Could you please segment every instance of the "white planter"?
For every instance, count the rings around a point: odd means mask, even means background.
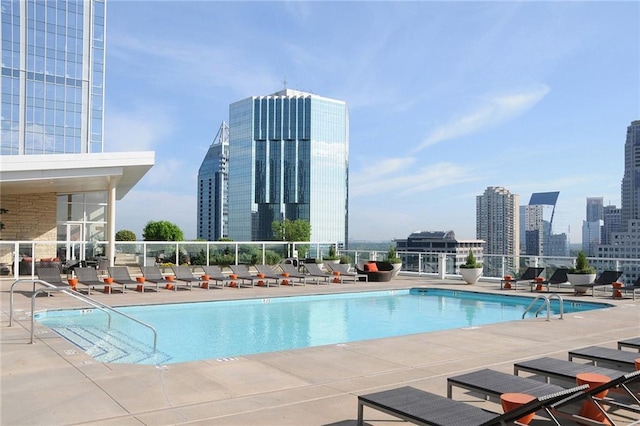
[[[402,263],[392,263],[393,269],[391,273],[391,279],[395,278],[399,273],[401,269],[402,265]]]
[[[459,271],[464,281],[468,284],[474,284],[478,281],[482,274],[483,270],[482,268],[460,268]]]
[[[573,287],[576,294],[582,294],[587,291],[587,287],[579,287],[581,286],[588,285],[594,282],[597,274],[575,274],[567,273],[567,279]]]

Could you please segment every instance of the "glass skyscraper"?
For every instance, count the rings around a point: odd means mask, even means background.
[[[99,153],[103,151],[103,126],[105,37],[105,0],[76,1],[72,0],[39,1],[29,0],[1,0],[2,62],[0,88],[2,95],[0,110],[2,135],[0,149],[1,155],[17,155],[75,153]]]
[[[228,216],[227,211],[229,143],[229,126],[223,122],[200,167],[198,174],[198,201],[197,224],[197,238],[211,241],[215,241],[228,236]]]
[[[335,242],[345,243],[348,239],[348,177],[349,125],[348,110],[345,102],[291,89],[285,89],[271,95],[251,97],[231,104],[229,113],[229,237],[235,240],[273,240],[272,221],[304,219],[311,224],[311,242]]]

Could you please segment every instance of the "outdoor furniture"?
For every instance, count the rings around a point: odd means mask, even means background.
[[[544,270],[544,268],[538,267],[528,267],[525,271],[519,278],[515,278],[509,275],[505,275],[501,281],[501,285],[500,289],[512,289],[517,290],[518,283],[524,281],[531,281],[536,279]]]
[[[211,284],[209,283],[213,282],[217,285],[220,285],[220,288],[223,289],[225,285],[229,285],[232,281],[229,277],[224,275],[220,267],[216,265],[203,265],[202,268],[209,281],[207,288],[210,288]]]
[[[619,350],[620,350],[625,347],[630,348],[636,349],[636,350],[640,351],[640,337],[635,337],[637,338],[633,338],[619,341],[617,345]]]
[[[281,284],[285,284],[285,281],[287,281],[287,285],[295,285],[295,280],[297,279],[299,283],[306,286],[306,282],[307,278],[314,279],[317,285],[319,278],[310,276],[300,272],[298,270],[293,264],[287,263],[282,263],[277,266],[281,269],[283,279]]]
[[[575,285],[575,294],[579,294],[584,293],[590,288],[592,289],[592,298],[595,294],[595,287],[607,287],[618,281],[618,279],[622,276],[623,272],[621,271],[606,270],[601,273],[596,279],[593,283],[584,285]]]
[[[508,424],[526,415],[542,409],[548,412],[552,409],[552,405],[572,396],[584,395],[588,385],[584,385],[534,399],[504,414],[499,414],[462,402],[454,400],[408,386],[360,396],[358,398],[358,417],[357,424],[360,426],[364,425],[363,406],[369,407],[409,422],[426,425],[457,425],[462,426]]]
[[[63,281],[60,272],[57,268],[43,267],[36,266],[36,272],[38,279],[46,282],[57,289],[60,288],[72,288],[68,283]],[[50,296],[50,292],[47,292],[47,295]]]
[[[362,278],[366,281],[368,281],[368,276],[365,274],[356,273],[349,271],[348,265],[344,265],[339,263],[335,263],[327,262],[325,265],[329,271],[333,273],[334,277],[334,281],[338,279],[341,284],[344,283],[344,278],[351,278],[355,283]]]
[[[99,279],[96,268],[84,267],[77,267],[73,269],[78,281],[78,283],[87,286],[87,295],[91,294],[90,292],[92,288],[101,287],[102,291],[111,294],[112,290],[112,286],[108,283],[103,280]],[[122,292],[124,293],[126,289],[122,288]]]
[[[200,282],[200,278],[194,276],[191,270],[188,266],[179,266],[175,265],[171,267],[174,273],[175,279],[173,286],[174,291],[177,291],[179,286],[179,282],[183,282],[185,287],[189,286],[188,287],[190,291],[193,289],[193,282]]]
[[[260,285],[269,286],[269,282],[273,278],[261,277],[257,275],[253,275],[249,270],[247,265],[229,265],[233,273],[231,277],[232,279],[234,275],[237,279],[242,280],[243,286],[246,281],[249,281],[252,288],[257,282],[259,286]]]
[[[613,378],[623,375],[624,371],[587,364],[580,363],[548,357],[543,357],[514,363],[514,374],[518,376],[520,372],[526,372],[545,377],[547,382],[551,379],[566,381],[575,383],[577,374],[582,373],[594,373],[603,374]]]
[[[123,286],[126,290],[127,285],[135,286],[136,290],[144,292],[144,280],[138,281],[133,279],[130,275],[126,266],[109,266],[107,268],[109,275],[113,280],[113,282]]]
[[[316,284],[319,284],[319,278],[322,278],[325,284],[328,284],[331,277],[333,276],[328,274],[325,271],[321,270],[319,266],[314,262],[303,262],[302,266],[306,271],[308,276],[317,278]]]
[[[567,283],[568,281],[567,276],[568,268],[559,268],[554,271],[551,277],[547,281],[547,279],[539,281],[535,280],[530,282],[531,290],[532,292],[535,288],[537,290],[543,286],[546,286],[546,291],[549,292],[550,285],[554,284],[559,288],[560,284]]]
[[[387,282],[391,280],[392,276],[393,266],[391,263],[382,261],[359,261],[356,266],[356,270],[358,274],[365,275],[368,282]],[[361,277],[360,280],[364,280]]]
[[[630,371],[635,369],[635,361],[638,357],[637,353],[629,351],[625,351],[597,346],[591,346],[574,350],[568,352],[568,357],[569,361],[573,361],[574,358],[590,360],[595,365],[600,365],[600,363],[607,365],[613,365],[626,371]]]
[[[254,265],[254,266],[257,271],[257,273],[263,276],[263,278],[266,278],[274,280],[278,286],[280,285],[280,281],[282,278],[282,276],[277,274],[276,273],[269,265],[263,264],[256,264],[258,265]]]
[[[633,300],[636,300],[636,293],[640,294],[640,276],[633,284],[624,286],[614,289],[615,292],[616,290],[620,292],[620,297],[622,297],[622,294],[626,294],[630,292],[632,295]]]

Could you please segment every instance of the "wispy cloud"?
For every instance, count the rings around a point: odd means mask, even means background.
[[[397,158],[393,159],[386,159],[370,165],[361,172],[354,173],[350,179],[351,197],[357,198],[386,192],[398,196],[413,196],[441,187],[476,180],[478,176],[467,166],[462,166],[446,162],[437,163],[418,168],[411,167],[415,164],[415,158]]]
[[[526,112],[543,99],[551,89],[545,85],[539,85],[533,88],[516,92],[485,97],[482,104],[472,111],[468,113],[454,118],[448,122],[434,129],[414,151],[420,151],[429,146],[445,141],[468,135],[489,128],[502,124]]]
[[[159,144],[173,131],[173,126],[168,113],[163,109],[153,105],[140,105],[127,109],[109,108],[107,118],[105,122],[105,147],[112,152],[153,150]]]

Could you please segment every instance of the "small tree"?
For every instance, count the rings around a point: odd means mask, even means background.
[[[167,221],[149,221],[143,229],[143,237],[144,241],[184,241],[184,236],[183,231],[176,225]]]
[[[274,235],[274,239],[278,241],[298,242],[301,241],[310,241],[311,226],[310,223],[302,219],[297,219],[293,221],[286,219],[282,222],[276,221],[272,222],[272,230]],[[306,254],[306,249],[303,247],[299,247],[300,256],[304,257],[303,250]],[[289,250],[292,251],[292,245],[290,245]]]
[[[469,251],[469,253],[464,264],[460,265],[460,268],[467,269],[469,269],[482,268],[482,264],[478,263],[472,251]]]
[[[402,263],[402,261],[397,255],[395,249],[392,244],[391,246],[390,244],[388,251],[386,261],[390,263],[395,264]]]
[[[592,274],[596,273],[595,268],[589,266],[588,260],[584,251],[580,251],[576,257],[575,268],[572,268],[568,271],[573,274]]]
[[[118,241],[136,241],[136,237],[135,233],[129,230],[125,229],[121,230],[119,230],[115,235],[115,240]]]

